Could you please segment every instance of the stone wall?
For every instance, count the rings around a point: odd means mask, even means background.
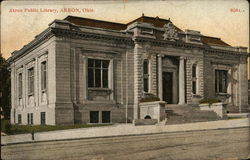
[[[54,111],[56,98],[55,85],[55,39],[54,37],[47,40],[43,43],[37,46],[31,51],[27,54],[18,58],[15,62],[11,64],[10,69],[11,67],[11,98],[12,96],[11,102],[12,106],[11,111],[11,124],[18,123],[18,115],[21,114],[22,124],[27,124],[27,113],[33,113],[33,124],[37,125],[41,124],[41,120],[40,113],[45,111],[46,115],[46,124],[55,125],[55,113]],[[47,78],[47,87],[45,91],[41,91],[41,62],[45,61],[47,62]],[[34,67],[34,91],[32,95],[28,95],[28,70],[30,67]],[[22,73],[22,97],[18,96],[18,73]]]
[[[204,96],[207,98],[216,97],[232,105],[237,106],[239,112],[242,105],[243,109],[247,104],[247,78],[246,65],[245,60],[243,60],[245,56],[242,56],[224,53],[207,53],[206,51],[204,58],[204,75],[210,75],[208,76],[204,76],[204,86],[205,84],[204,92]],[[228,97],[226,97],[227,95],[219,95],[215,93],[215,71],[216,69],[223,70],[227,70],[228,72],[228,88],[227,88]]]
[[[211,52],[206,47],[202,43],[191,42],[183,40],[183,42],[177,41],[178,37],[171,39],[164,34],[162,38],[158,39],[154,31],[157,30],[163,33],[162,29],[157,28],[150,24],[138,23],[130,26],[126,33],[122,32],[109,30],[75,26],[65,21],[59,21],[57,20],[50,24],[50,28],[40,36],[43,40],[36,38],[37,44],[28,50],[11,64],[11,85],[12,98],[11,123],[17,123],[17,115],[22,114],[23,120],[25,125],[28,111],[34,113],[34,123],[39,124],[39,116],[40,112],[46,112],[46,124],[59,124],[89,123],[89,111],[97,110],[101,112],[103,109],[111,111],[111,123],[128,122],[139,118],[140,112],[139,106],[143,91],[143,59],[149,59],[149,92],[156,95],[162,99],[162,88],[161,84],[162,72],[161,60],[165,57],[173,57],[179,61],[179,65],[176,69],[176,77],[175,98],[175,103],[183,104],[186,103],[193,103],[197,97],[204,98],[217,96],[215,92],[215,69],[223,69],[228,71],[229,75],[229,83],[227,91],[230,96],[225,98],[225,101],[239,107],[239,111],[243,111],[246,108],[248,100],[247,91],[246,56],[238,55],[239,50],[235,53]],[[88,87],[88,58],[109,60],[108,77],[108,88],[92,88]],[[42,92],[41,89],[41,62],[46,59],[48,63],[48,75],[47,90]],[[27,89],[27,70],[33,66],[34,68],[34,93],[28,96]],[[192,66],[197,64],[197,94],[192,94]],[[23,97],[18,97],[18,73],[23,72]],[[218,49],[227,49],[222,47]],[[234,48],[227,48],[231,50]]]
[[[248,104],[250,104],[250,80],[248,80]]]
[[[156,101],[154,102],[148,102],[140,103],[140,119],[148,119],[146,118],[152,119],[156,119],[158,123],[161,121],[165,120],[166,116],[165,111],[165,102],[163,101]]]
[[[117,41],[109,42],[95,40],[73,39],[58,39],[57,42],[57,83],[57,93],[60,92],[57,96],[58,109],[56,111],[59,117],[62,114],[60,104],[63,104],[64,108],[68,112],[67,119],[70,121],[77,123],[90,123],[89,112],[92,111],[111,111],[111,123],[124,122],[131,122],[132,120],[134,97],[133,90],[134,92],[134,82],[130,80],[134,78],[134,70],[133,46],[125,45]],[[87,79],[87,62],[88,58],[96,59],[106,59],[110,60],[109,77],[109,88],[105,90],[101,89],[92,89],[88,88]],[[58,118],[56,123],[66,123],[66,119]],[[70,113],[74,109],[74,114]],[[94,98],[98,95],[98,99]],[[101,100],[99,96],[103,97]],[[72,116],[74,120],[69,117]],[[66,116],[65,114],[60,117]]]
[[[205,75],[203,71],[204,67],[204,63],[203,52],[201,49],[189,48],[191,49],[183,49],[185,50],[176,47],[176,48],[171,46],[167,47],[161,46],[152,45],[150,49],[146,51],[152,55],[158,55],[162,57],[166,57],[171,56],[169,57],[174,57],[179,60],[181,56],[185,61],[184,66],[185,64],[185,79],[186,81],[184,90],[185,94],[185,99],[186,103],[193,103],[194,99],[198,96],[203,99],[204,93],[204,75]],[[193,95],[192,92],[192,65],[193,65],[196,64],[198,69],[197,72],[197,83],[198,83],[197,87],[198,91],[197,90],[197,95]],[[160,83],[159,85],[158,78],[159,80],[159,75],[153,75],[155,74],[152,75],[157,77],[153,79],[152,80],[151,84],[157,84],[157,93],[158,97],[162,97],[159,94],[163,93],[159,91],[161,87],[159,88]],[[177,104],[179,100],[179,84],[178,80],[179,72],[179,68],[176,81],[177,85],[175,89],[175,92],[177,92],[177,100]],[[157,59],[156,66],[157,67],[158,67],[159,59]],[[157,68],[157,74],[159,72]],[[156,70],[156,69],[153,68],[152,70]],[[154,65],[151,67],[155,67]]]

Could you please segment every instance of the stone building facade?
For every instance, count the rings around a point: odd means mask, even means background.
[[[28,124],[44,124],[51,125],[85,123],[112,123],[129,122],[139,118],[139,105],[144,93],[152,93],[168,104],[195,104],[199,99],[217,97],[230,105],[240,113],[248,107],[247,57],[248,59],[247,47],[232,47],[218,38],[203,35],[198,31],[189,30],[183,31],[177,27],[169,20],[143,16],[124,24],[70,16],[62,20],[54,20],[47,29],[35,37],[35,39],[18,51],[14,51],[9,59],[11,72],[12,96],[11,123]]]

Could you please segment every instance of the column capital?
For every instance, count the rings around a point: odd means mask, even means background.
[[[181,56],[180,55],[179,60],[184,60],[189,58],[182,56]]]
[[[166,55],[158,54],[157,57],[164,57]]]

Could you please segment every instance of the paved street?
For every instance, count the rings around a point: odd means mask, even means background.
[[[197,131],[170,133],[166,133],[135,136],[128,136],[108,138],[87,139],[64,141],[45,142],[2,146],[1,148],[2,159],[47,159],[78,159],[107,160],[113,159],[150,160],[155,159],[166,160],[173,160],[182,159],[186,160],[197,159],[242,159],[247,157],[250,151],[249,127],[247,128],[225,129],[219,130]]]

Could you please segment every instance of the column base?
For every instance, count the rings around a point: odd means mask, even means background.
[[[179,102],[178,105],[183,105],[187,103],[184,102]]]

